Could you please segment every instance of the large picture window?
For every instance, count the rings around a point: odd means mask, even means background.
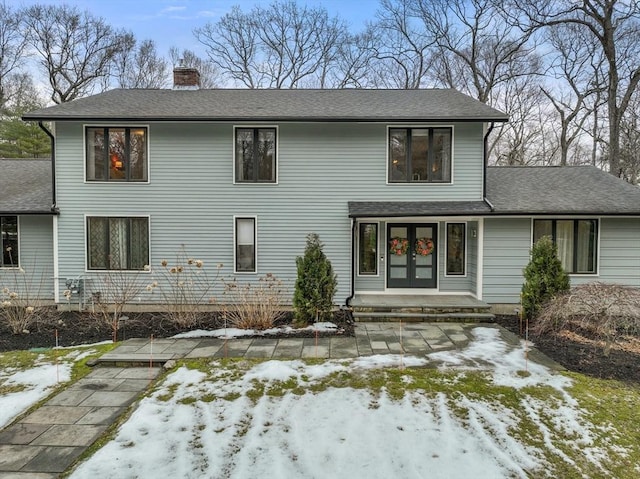
[[[147,181],[148,177],[147,140],[147,129],[142,127],[129,128],[99,127],[86,127],[86,181]]]
[[[358,271],[359,275],[378,275],[378,223],[359,223],[359,256]]]
[[[256,218],[235,218],[235,272],[256,272]]]
[[[446,274],[463,276],[466,274],[466,260],[465,255],[466,227],[465,223],[447,223],[447,239]]]
[[[17,216],[0,216],[0,246],[1,250],[0,257],[0,267],[18,267],[19,256],[18,251],[18,221]]]
[[[451,183],[452,128],[390,128],[389,133],[389,182],[396,183],[417,182],[440,183]]]
[[[593,219],[582,219],[570,220],[556,219],[550,220],[534,220],[533,239],[534,243],[543,236],[550,236],[558,249],[558,256],[566,272],[576,274],[595,274],[597,270],[597,233],[598,221]]]
[[[145,266],[150,264],[149,257],[149,219],[145,217],[87,217],[88,270],[143,270]]]
[[[235,133],[236,142],[235,149],[235,182],[272,183],[276,181],[276,128],[236,128]]]

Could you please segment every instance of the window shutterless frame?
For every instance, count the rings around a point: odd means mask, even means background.
[[[445,232],[446,251],[445,256],[445,277],[465,277],[467,269],[467,224],[464,222],[447,222]],[[459,234],[459,238],[454,238],[452,235],[457,231]]]
[[[233,129],[233,164],[234,184],[277,184],[278,178],[278,127],[274,125],[263,125],[259,126],[249,125],[236,125]]]
[[[90,272],[97,271],[144,271],[146,266],[150,264],[151,251],[150,238],[150,216],[85,215],[85,223],[86,271]]]
[[[533,219],[532,226],[532,244],[536,242],[541,236],[550,235],[554,243],[558,246],[559,222],[566,223],[570,223],[570,228],[566,231],[572,235],[570,244],[564,246],[571,248],[567,251],[571,254],[571,263],[567,269],[567,273],[574,275],[598,275],[599,243],[599,220],[592,218],[567,219],[561,218],[548,219],[544,218]],[[580,259],[587,262],[587,268],[580,268]],[[581,226],[589,226],[588,232],[581,230]],[[559,256],[562,256],[562,252],[558,251]],[[586,247],[586,256],[584,255]],[[582,257],[579,253],[583,253]]]
[[[439,184],[452,185],[453,177],[453,126],[388,126],[387,135],[387,181],[391,184],[414,183]]]
[[[253,274],[257,273],[257,216],[234,216],[234,273],[244,273]]]
[[[364,222],[358,224],[358,276],[379,276],[378,268],[379,248],[379,223],[375,222]]]
[[[149,130],[147,125],[84,125],[85,158],[85,181],[92,183],[112,182],[123,183],[149,183]]]
[[[0,268],[19,268],[19,225],[18,216],[0,216]]]

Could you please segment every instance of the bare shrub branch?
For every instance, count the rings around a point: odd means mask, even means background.
[[[608,355],[613,345],[625,335],[640,336],[640,289],[616,284],[609,284],[598,282],[594,282],[575,287],[568,292],[556,297],[543,307],[533,323],[532,331],[537,334],[543,334],[551,332],[559,332],[563,330],[579,330],[587,332],[602,341],[604,354]]]
[[[225,301],[223,307],[223,317],[237,328],[263,330],[273,327],[276,321],[285,315],[284,306],[285,289],[282,280],[269,273],[259,279],[258,284],[240,283],[234,278],[228,281],[223,280]]]

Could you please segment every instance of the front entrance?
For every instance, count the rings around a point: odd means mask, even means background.
[[[437,288],[437,224],[388,223],[387,228],[387,288]]]

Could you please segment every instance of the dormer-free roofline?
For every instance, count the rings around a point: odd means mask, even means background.
[[[355,89],[330,90],[304,89],[287,90],[265,89],[164,90],[154,89],[117,89],[24,114],[23,120],[52,121],[160,121],[227,122],[256,121],[269,122],[502,122],[509,120],[507,115],[462,93],[449,89],[390,90]]]

